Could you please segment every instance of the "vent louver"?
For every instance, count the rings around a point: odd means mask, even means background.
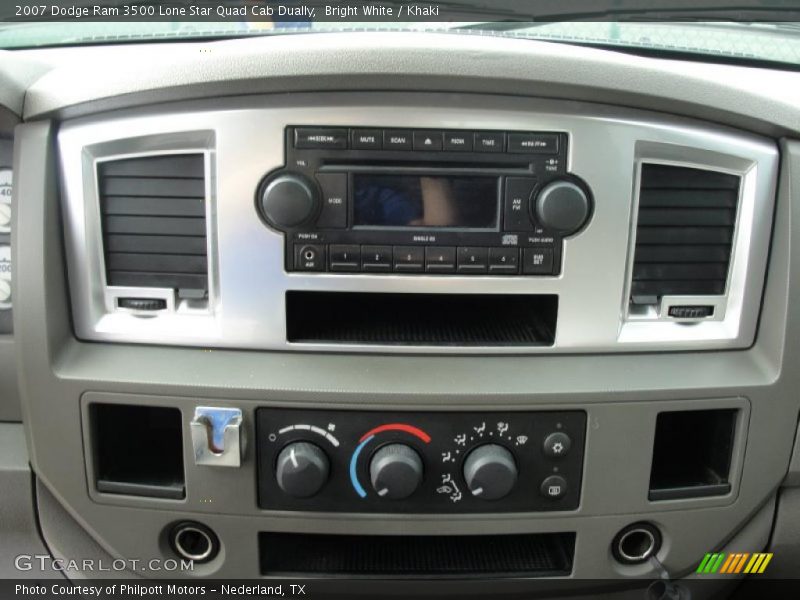
[[[119,286],[171,288],[188,297],[206,296],[208,289],[204,158],[203,154],[184,154],[114,160],[101,163],[98,167],[99,196],[102,219],[105,265],[108,286]]]
[[[725,292],[737,210],[740,180],[738,176],[705,170],[663,165],[643,164],[642,168],[636,241],[631,291],[631,301],[636,304],[653,304],[663,295],[720,295]]]

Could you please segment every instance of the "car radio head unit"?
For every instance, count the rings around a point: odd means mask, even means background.
[[[583,228],[593,213],[591,192],[582,181],[566,172],[568,135],[558,132],[372,129],[291,126],[286,128],[286,167],[266,175],[257,192],[257,206],[267,224],[285,233],[287,271],[504,275],[559,275],[561,268],[561,240]]]

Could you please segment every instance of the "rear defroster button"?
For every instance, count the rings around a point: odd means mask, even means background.
[[[557,475],[553,475],[546,478],[542,483],[540,489],[542,496],[554,500],[564,497],[567,491],[567,481],[562,477]]]

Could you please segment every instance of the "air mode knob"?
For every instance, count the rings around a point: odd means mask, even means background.
[[[567,180],[555,180],[546,185],[538,191],[533,207],[535,220],[544,227],[568,235],[578,230],[586,223],[591,211],[591,202],[585,190],[575,183]]]
[[[269,223],[279,229],[284,229],[296,227],[308,221],[317,213],[319,201],[315,186],[302,176],[287,173],[277,176],[270,180],[264,188],[260,200],[260,207],[263,215]]]
[[[372,458],[369,469],[371,482],[379,497],[393,499],[402,499],[411,495],[419,486],[422,480],[423,470],[423,463],[418,453],[410,447],[404,444],[395,443],[384,446],[377,451]]]
[[[329,460],[324,451],[314,444],[307,442],[295,442],[286,446],[279,454],[276,465],[276,478],[278,485],[286,494],[298,498],[307,498],[317,493],[327,481],[330,469]]]
[[[467,457],[464,463],[463,472],[467,485],[473,496],[486,500],[495,500],[506,496],[516,484],[518,472],[514,458],[510,451],[504,447],[496,444],[486,444],[475,449]]]

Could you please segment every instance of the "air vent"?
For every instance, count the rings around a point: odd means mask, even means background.
[[[644,164],[642,168],[635,253],[631,292],[631,301],[635,304],[655,304],[663,295],[720,295],[725,293],[739,194],[740,177],[713,171],[662,165]]]
[[[177,290],[182,297],[206,297],[208,289],[204,160],[203,154],[184,154],[115,160],[101,163],[98,169],[99,196],[102,217],[107,285],[112,286],[171,288]]]

